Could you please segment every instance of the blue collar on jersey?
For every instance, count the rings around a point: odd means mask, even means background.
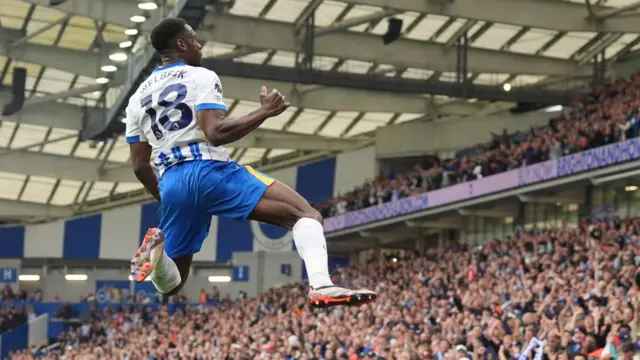
[[[185,63],[181,62],[177,62],[162,67],[158,67],[152,71],[154,72],[164,70],[172,67],[183,66],[185,66]]]

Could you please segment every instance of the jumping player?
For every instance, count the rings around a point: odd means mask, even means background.
[[[292,231],[297,251],[304,261],[309,278],[310,288],[309,293],[311,306],[320,308],[335,305],[359,305],[375,300],[376,294],[368,290],[349,290],[334,285],[329,276],[326,242],[323,232],[322,217],[309,203],[291,188],[247,166],[241,166],[232,160],[222,146],[239,140],[260,126],[264,121],[285,111],[290,105],[277,90],[268,91],[264,86],[260,94],[261,107],[246,115],[235,118],[228,117],[221,82],[214,72],[201,67],[201,47],[192,28],[179,18],[167,18],[153,28],[150,38],[152,45],[161,55],[163,66],[158,68],[143,82],[129,101],[126,111],[126,136],[136,177],[161,204],[159,212],[159,228],[150,229],[131,262],[132,276],[139,282],[150,276],[157,290],[164,295],[175,295],[186,282],[193,257],[199,250],[208,233],[212,215],[244,220],[249,219],[280,226]]]

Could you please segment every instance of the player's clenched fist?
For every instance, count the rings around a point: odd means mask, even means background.
[[[271,117],[276,116],[280,114],[286,110],[290,105],[286,100],[285,96],[283,95],[275,89],[270,92],[268,92],[267,88],[263,85],[260,96],[260,100],[262,107],[267,113]]]

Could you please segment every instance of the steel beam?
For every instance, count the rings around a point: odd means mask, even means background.
[[[13,42],[10,46],[13,47],[21,45],[26,43],[30,40],[44,33],[58,25],[59,25],[67,21],[71,18],[71,15],[66,15],[39,28],[35,31],[28,34],[28,35],[21,38]]]
[[[203,64],[206,68],[215,69],[218,74],[236,77],[249,77],[269,81],[280,81],[303,84],[314,84],[335,87],[341,87],[355,89],[364,89],[372,91],[393,92],[400,94],[435,94],[453,97],[461,97],[463,89],[460,84],[444,82],[429,82],[411,79],[337,72],[295,69],[282,67],[241,63],[226,60],[204,59]],[[567,92],[550,91],[534,88],[515,88],[508,92],[497,86],[472,85],[468,83],[464,90],[467,97],[481,100],[521,102],[534,102],[544,104],[570,104],[571,93]]]
[[[456,51],[447,51],[446,45],[434,42],[400,39],[389,45],[384,45],[379,36],[365,33],[351,32],[338,32],[316,38],[314,46],[315,55],[355,60],[392,65],[398,68],[410,68],[427,69],[443,72],[454,72],[456,68]],[[199,37],[207,41],[214,41],[261,49],[273,49],[294,52],[296,42],[293,25],[289,23],[256,18],[217,14],[210,14],[204,22],[212,27],[204,27],[198,31]],[[590,66],[580,66],[574,61],[541,56],[528,55],[476,48],[468,48],[469,71],[485,73],[511,73],[541,75],[587,75],[591,73]],[[324,28],[316,28],[315,33],[321,33]]]
[[[308,87],[300,86],[296,89],[295,84],[290,82],[286,79],[281,80],[273,79],[266,81],[262,79],[243,78],[236,76],[225,76],[224,71],[220,74],[225,97],[238,100],[255,101],[259,99],[260,86],[264,85],[270,88],[275,88],[284,93],[291,102],[293,106],[314,109],[333,111],[380,112],[424,113],[428,111],[428,101],[424,97],[407,94],[397,94],[390,92],[378,92],[365,89],[350,89],[335,87]],[[218,69],[211,67],[214,71]]]
[[[317,32],[314,32],[315,38],[338,32],[343,31],[355,26],[368,23],[379,20],[385,17],[399,13],[399,11],[387,10],[383,10],[378,12],[358,17],[351,18],[337,22],[327,27],[320,28]],[[243,47],[238,50],[214,57],[217,59],[232,59],[253,54],[265,50],[258,48]],[[294,30],[297,35],[302,27],[296,24],[294,26]]]
[[[637,19],[633,17],[625,18],[612,18],[605,21],[595,21],[587,18],[584,4],[578,2],[539,0],[484,0],[480,3],[476,0],[437,1],[433,0],[342,0],[349,4],[381,7],[427,14],[435,14],[457,18],[480,20],[488,22],[507,24],[560,31],[607,32],[638,33]],[[615,10],[617,8],[598,6],[592,7],[596,14]]]
[[[314,135],[308,135],[262,129],[258,129],[238,141],[228,145],[230,147],[252,147],[274,149],[289,149],[312,150],[337,151],[343,151],[347,150],[370,143],[372,140],[368,138],[358,139],[341,139],[331,138]]]
[[[74,97],[88,93],[106,90],[107,88],[106,84],[98,84],[77,88],[71,90],[58,93],[54,93],[43,96],[36,97],[32,97],[24,102],[24,107],[37,105],[41,105],[47,103],[54,102],[58,100],[62,100],[70,97]]]
[[[387,17],[395,15],[401,12],[396,10],[385,9],[380,11],[365,15],[357,17],[350,18],[333,24],[326,27],[319,28],[313,33],[317,36],[324,36],[330,34],[341,32],[350,28],[356,26],[363,24],[369,23],[383,19]]]
[[[51,102],[42,104],[38,106],[27,106],[17,113],[2,119],[14,122],[50,127],[77,130],[81,130],[82,126],[82,122],[85,115],[85,111],[82,107],[66,104]],[[102,115],[102,111],[95,109],[87,109],[86,112],[89,117],[98,117]],[[8,92],[0,92],[0,103],[3,104],[11,100]]]
[[[362,90],[327,88],[328,89],[306,91],[306,88],[295,97],[293,105],[308,108],[335,111],[395,112],[420,113],[425,111],[426,103],[424,98],[390,93],[382,94],[378,92]],[[23,61],[32,62],[85,76],[94,76],[102,75],[100,70],[103,60],[99,54],[93,52],[73,50],[41,45],[25,44],[21,47],[33,55],[27,59],[23,58]],[[226,97],[239,100],[256,101],[259,97],[260,86],[265,85],[262,81],[248,78],[221,76]],[[285,82],[272,82],[269,86],[274,87],[290,95],[294,93],[292,84]],[[107,85],[112,86],[122,83],[126,74],[118,72],[116,77]],[[85,93],[84,89],[75,89],[68,92],[68,97]],[[93,91],[94,85],[86,88],[87,92]],[[48,99],[56,99],[56,95],[52,94]],[[34,102],[40,102],[44,100],[34,98]],[[59,96],[64,97],[64,92]],[[101,86],[95,85],[96,89]]]
[[[69,156],[64,156],[47,153],[22,150],[9,152],[0,154],[0,171],[35,176],[39,176],[80,181],[131,182],[137,181],[129,164],[106,162],[103,170],[100,170],[100,163],[94,160]],[[235,143],[228,145],[232,147],[247,147],[276,148],[335,151],[345,150],[369,143],[370,139],[332,139],[324,137],[287,133],[258,129],[245,138]]]
[[[228,146],[237,147],[252,147],[332,151],[337,150],[343,150],[357,146],[363,145],[362,139],[341,139],[264,129],[257,129],[245,138]],[[79,106],[57,103],[44,103],[39,106],[28,107],[17,113],[4,119],[12,122],[75,130],[82,130],[82,120],[85,110]],[[451,113],[464,113],[475,110],[462,107],[456,110],[452,106]],[[89,116],[102,114],[101,109],[87,109]],[[0,93],[0,102],[10,97],[5,93]]]
[[[101,66],[107,64],[113,64],[108,58],[109,52],[104,50],[99,52],[89,51],[75,50],[39,44],[26,43],[9,49],[0,47],[0,56],[6,56],[16,61],[21,61],[46,66],[67,72],[72,74],[76,74],[92,78],[102,77],[104,73],[100,71]],[[126,72],[116,72],[112,81],[112,85],[121,84],[126,76]],[[110,48],[114,46],[107,46],[104,48]]]
[[[1,199],[0,200],[0,217],[5,218],[40,217],[67,217],[73,215],[73,209],[66,207],[55,206],[29,202]]]
[[[599,20],[603,20],[608,19],[614,17],[622,16],[639,8],[640,8],[640,1],[636,1],[636,2],[622,6],[617,8],[613,8],[598,12],[593,14],[593,18],[594,17]]]
[[[89,159],[38,152],[26,151],[19,151],[0,155],[0,171],[35,176],[65,179],[79,181],[104,181],[133,182],[137,181],[132,171],[119,177],[107,176],[108,170],[104,174],[98,171],[100,164],[93,159]],[[116,163],[106,163],[111,168],[123,166],[122,164]]]

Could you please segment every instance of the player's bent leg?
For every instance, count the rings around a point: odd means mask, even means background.
[[[160,291],[159,292],[164,295],[169,296],[177,295],[186,283],[189,276],[193,255],[187,255],[172,259],[171,259],[175,264],[177,268],[180,275],[181,282],[177,286],[166,292]],[[154,281],[154,286],[157,280],[152,277],[152,281]],[[156,287],[158,289],[157,284]]]
[[[262,197],[249,216],[250,219],[283,227],[289,230],[293,230],[298,221],[303,218],[311,219],[321,224],[323,221],[321,214],[315,209],[300,195],[294,190],[282,182],[274,181],[265,191]]]
[[[148,230],[142,244],[133,257],[131,263],[131,275],[136,282],[141,282],[145,280],[149,277],[159,293],[169,296],[177,294],[185,284],[189,274],[192,259],[192,255],[188,255],[173,259],[168,256],[164,250],[164,233],[159,229],[153,228]]]
[[[198,161],[175,165],[165,172],[160,181],[159,188],[163,200],[159,208],[159,228],[150,229],[145,238],[142,245],[132,260],[132,275],[136,281],[142,281],[149,276],[159,293],[169,296],[177,294],[182,288],[188,277],[193,255],[199,251],[210,227],[211,216],[202,213],[195,200],[199,198],[197,191],[198,183],[193,181],[204,178],[204,176],[189,176],[206,169],[207,163]]]
[[[309,294],[311,306],[321,308],[337,305],[361,305],[375,300],[376,294],[371,291],[362,289],[355,291],[336,286],[331,281],[328,269],[328,260],[326,244],[322,222],[322,216],[298,193],[283,183],[275,181],[269,186],[249,217],[251,219],[287,228],[292,231],[295,244],[299,254],[304,261],[309,278],[310,290]]]

